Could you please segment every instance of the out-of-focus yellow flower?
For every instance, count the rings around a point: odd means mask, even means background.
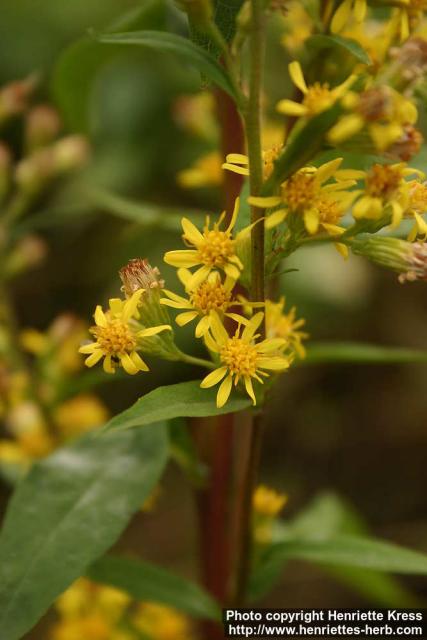
[[[342,101],[343,106],[351,112],[341,118],[330,130],[327,137],[332,144],[337,145],[353,136],[366,128],[377,150],[383,151],[389,148],[404,135],[405,125],[412,125],[416,122],[418,115],[416,107],[411,101],[405,98],[389,86],[379,86],[371,88],[359,94],[350,91]]]
[[[290,365],[291,359],[282,354],[286,341],[280,338],[272,339],[268,338],[256,344],[256,340],[259,335],[255,333],[263,320],[264,313],[260,312],[252,317],[242,331],[240,324],[234,335],[230,337],[216,313],[212,316],[211,331],[204,336],[208,349],[219,356],[220,366],[204,378],[200,386],[204,388],[209,388],[221,382],[217,395],[217,406],[222,407],[227,401],[230,395],[233,384],[238,385],[240,378],[244,383],[246,391],[255,405],[256,399],[252,382],[253,378],[263,384],[262,377],[269,377],[266,371],[285,371]]]
[[[208,90],[194,95],[189,95],[181,96],[173,103],[173,116],[175,121],[179,126],[195,135],[210,141],[215,140],[218,134],[218,127],[215,116],[215,101],[213,95]]]
[[[251,227],[246,227],[233,238],[233,230],[236,223],[239,210],[239,199],[236,199],[233,215],[227,227],[223,231],[220,227],[225,217],[225,213],[221,214],[219,220],[210,228],[209,216],[207,216],[204,229],[201,233],[194,224],[186,218],[182,218],[182,226],[184,231],[183,238],[194,249],[169,251],[165,254],[164,259],[166,263],[178,268],[186,268],[199,267],[192,275],[187,285],[189,290],[194,290],[207,278],[211,271],[221,269],[230,278],[237,280],[243,267],[243,265],[236,252],[236,244],[243,236],[248,235]]]
[[[272,538],[272,530],[275,521],[280,512],[286,504],[288,499],[286,495],[279,493],[273,489],[264,485],[259,485],[254,492],[252,501],[253,511],[253,522],[254,536],[257,543],[262,545],[269,544]]]
[[[417,27],[424,17],[425,13],[427,10],[427,4],[426,0],[403,0],[400,6],[396,8],[390,22],[395,23],[397,33],[400,40],[402,42],[408,39],[411,34]]]
[[[109,586],[97,585],[84,578],[80,578],[56,600],[55,606],[60,618],[50,631],[49,640],[136,640],[138,635],[122,630],[119,626],[131,602],[130,597],[125,593]]]
[[[133,375],[141,371],[148,371],[148,367],[142,359],[137,351],[139,339],[153,336],[165,330],[171,330],[170,325],[160,325],[155,327],[143,328],[135,321],[139,300],[144,292],[141,288],[125,301],[118,299],[109,299],[109,310],[105,313],[98,304],[94,316],[96,326],[91,328],[91,333],[95,336],[96,342],[80,347],[79,352],[85,354],[89,354],[84,363],[91,368],[104,357],[103,368],[108,373],[114,373],[117,365],[121,364],[127,373]]]
[[[204,187],[214,187],[219,186],[223,183],[222,160],[221,156],[216,150],[197,159],[195,163],[190,167],[179,172],[177,178],[177,182],[181,187],[190,189]]]
[[[256,514],[260,516],[272,517],[277,516],[285,505],[288,499],[285,494],[281,494],[265,485],[259,485],[256,489],[253,496],[253,509]]]
[[[374,164],[368,172],[360,172],[360,177],[364,179],[364,189],[353,192],[358,199],[353,208],[353,215],[355,219],[368,219],[377,220],[388,214],[386,210],[387,206],[391,212],[392,226],[397,227],[405,214],[414,216],[416,222],[424,223],[418,213],[419,208],[422,208],[425,201],[425,192],[422,186],[415,188],[416,181],[406,182],[405,177],[416,175],[423,175],[420,171],[406,166],[403,162],[391,165]],[[411,205],[411,198],[410,193],[412,193],[412,208]]]
[[[54,442],[47,429],[44,418],[39,407],[33,401],[27,400],[23,400],[11,408],[7,415],[6,424],[8,430],[18,442],[20,446],[27,455],[33,458],[42,457],[50,452],[54,447]]]
[[[339,6],[332,19],[331,26],[331,31],[334,33],[338,33],[343,30],[352,18],[358,23],[362,22],[366,16],[367,8],[367,0],[344,0]]]
[[[92,394],[80,394],[64,402],[54,409],[53,415],[53,419],[57,428],[63,437],[67,439],[79,435],[102,425],[107,421],[109,416],[108,411],[99,398]]]
[[[292,307],[288,313],[284,313],[285,301],[283,295],[277,303],[270,300],[265,300],[265,306],[266,334],[267,338],[283,338],[286,342],[286,348],[296,353],[300,358],[304,358],[306,354],[302,341],[309,337],[307,333],[300,330],[305,324],[305,319],[296,319],[296,308]]]
[[[423,182],[415,180],[411,180],[407,183],[409,199],[408,205],[404,213],[405,217],[414,217],[414,224],[408,236],[408,241],[414,241],[418,236],[424,240],[427,236],[427,223],[422,217],[423,214],[427,213],[427,185]]]
[[[281,100],[277,105],[277,111],[282,114],[290,116],[303,117],[311,117],[333,106],[337,100],[343,97],[355,80],[357,76],[352,75],[337,87],[331,89],[328,83],[317,83],[307,86],[299,61],[294,61],[289,64],[289,73],[292,80],[295,85],[303,94],[303,100],[301,103],[286,99]]]
[[[194,637],[194,631],[190,621],[186,616],[171,608],[160,604],[152,603],[142,603],[138,608],[132,619],[134,626],[145,636],[153,640],[192,640]]]
[[[22,465],[27,463],[30,459],[28,455],[18,443],[12,440],[2,439],[0,442],[0,461],[7,464],[17,464]]]
[[[302,48],[306,40],[311,34],[314,26],[313,21],[306,10],[301,3],[295,0],[286,3],[286,12],[283,20],[285,27],[285,31],[281,39],[281,43],[292,53],[298,51]]]
[[[207,333],[211,326],[213,314],[217,313],[221,318],[225,315],[241,323],[246,322],[244,317],[228,312],[229,308],[239,303],[233,300],[232,292],[236,281],[227,275],[223,283],[219,272],[213,271],[209,274],[206,280],[192,290],[188,288],[192,278],[191,272],[187,269],[178,269],[178,276],[188,291],[188,299],[180,296],[169,290],[163,290],[167,297],[162,299],[161,303],[167,306],[184,311],[176,316],[175,320],[179,326],[183,326],[198,318],[198,322],[195,329],[195,334],[198,339]]]

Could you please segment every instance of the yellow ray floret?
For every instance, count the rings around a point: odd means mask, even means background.
[[[108,312],[104,312],[99,304],[94,313],[95,326],[90,329],[95,338],[94,342],[80,347],[79,352],[88,355],[85,361],[86,366],[91,367],[98,363],[104,357],[103,367],[106,373],[114,373],[118,363],[122,366],[128,374],[134,375],[140,371],[148,371],[148,367],[138,353],[138,342],[140,338],[147,338],[166,330],[171,330],[170,325],[161,325],[144,329],[135,319],[138,313],[138,304],[143,293],[144,289],[139,289],[128,300],[110,299]]]
[[[356,79],[354,75],[349,76],[343,83],[334,88],[330,88],[328,83],[317,83],[307,86],[300,63],[298,61],[294,61],[289,64],[289,74],[295,86],[302,92],[303,96],[302,102],[297,102],[292,100],[286,99],[281,100],[277,105],[277,111],[285,115],[299,117],[311,117],[333,106],[337,100],[343,97],[346,92]]]
[[[176,321],[179,326],[183,326],[194,320],[198,320],[195,330],[196,337],[200,338],[208,332],[211,326],[213,314],[217,313],[220,317],[226,316],[233,319],[239,323],[245,323],[246,319],[242,316],[228,311],[231,307],[240,304],[233,299],[232,292],[236,281],[228,276],[222,281],[219,272],[213,270],[205,281],[192,290],[188,286],[192,278],[191,272],[187,269],[178,269],[178,276],[187,290],[188,299],[168,290],[163,291],[167,297],[160,300],[161,304],[183,311],[176,316]]]
[[[352,18],[358,23],[361,23],[365,18],[367,10],[367,0],[344,0],[339,6],[334,15],[331,24],[331,31],[334,33],[338,33],[348,26]]]
[[[188,285],[189,290],[196,289],[208,276],[212,270],[223,270],[226,275],[235,280],[239,278],[243,265],[236,252],[236,242],[250,231],[250,227],[246,227],[233,237],[233,229],[236,223],[239,209],[239,200],[237,198],[230,223],[224,230],[220,228],[225,216],[225,212],[221,215],[218,221],[213,224],[213,228],[210,228],[210,221],[208,216],[204,228],[201,233],[195,225],[186,218],[182,218],[183,239],[193,249],[169,251],[165,254],[164,259],[166,263],[178,268],[186,268],[199,267],[192,275]]]
[[[212,319],[211,332],[206,334],[205,339],[207,347],[219,356],[220,366],[205,377],[201,384],[201,388],[209,388],[221,382],[217,395],[217,406],[222,407],[229,398],[233,384],[237,385],[241,378],[247,391],[255,406],[256,398],[253,387],[253,378],[263,384],[262,378],[270,375],[264,371],[285,371],[290,365],[291,359],[283,355],[282,351],[286,344],[285,340],[279,338],[273,339],[265,339],[257,344],[256,340],[260,335],[255,333],[263,321],[264,313],[260,312],[255,314],[243,329],[239,326],[234,336],[230,337],[216,313]]]
[[[226,161],[222,166],[222,168],[241,175],[248,176],[250,175],[249,164],[249,157],[243,154],[233,153],[226,156]],[[273,171],[275,162],[283,149],[283,145],[275,145],[268,149],[267,149],[262,152],[263,167],[263,177],[265,181],[270,177]]]
[[[307,232],[312,235],[317,233],[320,228],[331,235],[339,235],[345,230],[337,224],[354,197],[347,189],[355,184],[356,173],[348,170],[338,171],[343,158],[338,158],[322,165],[318,168],[312,167],[303,167],[281,185],[281,192],[279,196],[261,197],[249,197],[249,203],[262,208],[272,208],[280,206],[281,207],[266,218],[266,227],[271,228],[282,222],[289,215],[298,216],[302,218]],[[330,178],[334,178],[334,182],[329,182]]]
[[[418,235],[426,235],[427,225],[421,216],[427,210],[427,188],[424,183],[416,179],[408,181],[404,179],[410,176],[425,177],[419,170],[407,167],[405,163],[388,165],[374,164],[368,172],[359,172],[364,181],[364,189],[353,192],[358,199],[353,208],[353,218],[358,219],[368,219],[377,220],[391,213],[391,223],[393,228],[397,227],[404,217],[413,217],[416,223],[410,234],[410,239],[414,239]]]

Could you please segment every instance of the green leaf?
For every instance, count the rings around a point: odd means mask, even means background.
[[[97,189],[92,189],[88,194],[90,202],[98,207],[111,214],[126,220],[132,221],[148,227],[154,227],[181,232],[181,222],[183,215],[183,208],[166,206],[145,202],[140,202],[129,199],[105,190]],[[189,211],[187,207],[184,214],[190,217],[198,215],[202,213],[201,211]]]
[[[56,101],[69,128],[80,131],[88,132],[90,128],[90,100],[95,79],[100,70],[118,51],[113,47],[102,47],[90,37],[84,37],[67,47],[57,61],[53,72],[52,89]],[[165,23],[165,3],[161,0],[144,0],[143,4],[127,12],[108,27],[107,32],[113,32],[146,28],[155,29],[162,28]]]
[[[386,347],[361,343],[343,342],[330,343],[314,342],[309,345],[306,359],[299,364],[338,363],[382,364],[419,363],[427,363],[427,351],[395,347]]]
[[[307,46],[318,50],[330,48],[342,48],[346,50],[358,60],[364,64],[371,66],[372,62],[368,54],[356,40],[336,35],[331,35],[317,34],[308,38],[306,42]]]
[[[276,550],[285,560],[292,559],[299,559],[326,565],[350,566],[395,573],[421,575],[427,575],[427,555],[386,542],[372,538],[353,536],[343,534],[326,539],[310,539],[290,540],[280,544]]]
[[[157,31],[147,31],[139,31],[114,34],[106,34],[98,36],[98,40],[102,43],[144,46],[152,49],[171,53],[175,56],[189,63],[232,97],[236,100],[239,100],[235,93],[231,82],[224,68],[207,51],[185,38],[176,34]]]
[[[168,445],[165,424],[156,424],[141,430],[108,433],[103,438],[96,434],[89,434],[69,446],[60,449],[44,460],[36,463],[18,487],[9,505],[0,538],[0,624],[2,640],[17,640],[37,622],[54,599],[63,591],[115,542],[133,515],[151,492],[158,481],[167,461]]]
[[[309,119],[305,124],[298,128],[289,140],[282,153],[276,161],[273,172],[269,179],[265,183],[263,189],[263,195],[271,195],[276,186],[288,178],[299,169],[309,163],[316,154],[323,149],[324,141],[324,136],[335,123],[339,117],[343,113],[343,109],[338,103],[332,107]]]
[[[240,411],[251,406],[250,398],[234,393],[225,406],[220,409],[216,407],[216,389],[200,389],[200,381],[190,381],[157,388],[141,398],[131,407],[109,421],[105,426],[104,430],[124,430],[149,424],[155,421],[168,420],[179,417],[206,417]]]
[[[275,544],[263,553],[251,581],[251,594],[254,599],[260,598],[271,589],[280,577],[289,558],[283,551],[279,542],[288,540],[313,538],[313,531],[318,539],[332,539],[338,535],[368,536],[367,527],[357,512],[339,497],[331,493],[323,493],[318,496],[291,521],[279,525],[275,532]],[[364,567],[329,565],[322,565],[324,570],[336,580],[362,595],[368,602],[383,606],[418,606],[419,603],[414,595],[400,584],[394,576]]]
[[[214,21],[226,42],[231,42],[236,32],[236,19],[244,0],[214,0]],[[220,55],[220,51],[216,43],[206,34],[202,32],[190,21],[190,35],[192,40],[198,45],[203,47],[218,58]]]
[[[208,594],[195,584],[165,569],[143,561],[129,558],[114,556],[106,556],[90,567],[87,573],[88,577],[97,582],[104,583],[125,591],[137,600],[147,600],[161,603],[179,610],[198,618],[220,620],[221,614],[219,606]]]

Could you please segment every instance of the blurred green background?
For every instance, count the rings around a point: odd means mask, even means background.
[[[76,181],[62,185],[39,204],[32,223],[50,247],[47,259],[35,272],[14,281],[14,297],[21,325],[44,329],[59,312],[71,311],[89,320],[95,305],[119,293],[118,269],[132,257],[146,257],[161,268],[164,249],[178,247],[180,235],[166,219],[169,210],[219,210],[220,198],[215,189],[182,190],[175,176],[215,144],[184,131],[173,116],[173,106],[177,97],[199,91],[199,78],[172,58],[136,48],[124,48],[98,44],[87,30],[102,31],[120,20],[128,27],[162,28],[169,21],[175,29],[185,29],[178,14],[128,0],[2,0],[0,30],[0,84],[37,72],[40,76],[37,98],[55,104],[62,116],[65,131],[87,134],[94,154],[90,167]],[[268,418],[260,478],[290,495],[285,515],[292,516],[318,493],[328,489],[341,495],[361,513],[375,535],[427,552],[427,415],[426,400],[427,368],[418,364],[386,366],[302,365],[283,376],[275,391]],[[296,306],[314,340],[349,340],[426,349],[427,298],[424,283],[401,286],[393,273],[384,272],[353,256],[346,264],[330,247],[299,251],[285,266],[299,269],[282,277],[287,300]],[[194,572],[192,550],[196,536],[192,502],[184,478],[173,468],[165,481],[157,510],[153,514],[136,518],[120,545],[190,574]],[[291,563],[279,586],[265,602],[271,606],[359,606],[367,602],[324,572],[301,563]],[[135,379],[106,380],[98,390],[113,413],[123,409],[141,395],[156,386],[198,376],[190,367],[151,362],[152,373]],[[101,200],[105,190],[140,203],[154,203],[163,218],[160,224],[144,222],[152,209],[144,205],[138,208],[139,223],[110,201]],[[269,58],[269,82],[285,89],[285,54],[277,48]],[[423,578],[406,578],[401,580],[422,598],[427,599],[427,584]],[[162,267],[163,276],[171,282],[172,272]],[[12,140],[20,134],[13,129],[7,133]],[[43,638],[43,630],[28,637]],[[4,500],[9,493],[6,487],[1,488]]]

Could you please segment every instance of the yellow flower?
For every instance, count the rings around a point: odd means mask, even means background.
[[[180,296],[169,290],[163,290],[167,297],[162,299],[161,303],[172,308],[186,310],[175,317],[178,326],[183,326],[198,318],[195,333],[197,338],[204,336],[211,327],[213,313],[218,313],[220,317],[226,316],[232,318],[241,323],[245,323],[245,318],[236,314],[227,312],[228,308],[240,303],[233,300],[232,292],[236,281],[227,275],[223,283],[220,275],[217,271],[213,271],[208,275],[207,279],[192,291],[188,286],[191,281],[192,275],[188,269],[178,269],[178,276],[188,292],[188,299]]]
[[[302,218],[306,230],[310,235],[318,232],[320,227],[331,235],[338,235],[345,230],[336,224],[353,199],[352,193],[347,191],[348,187],[353,186],[355,173],[349,170],[338,171],[343,158],[338,158],[322,165],[318,168],[312,167],[303,167],[281,185],[281,192],[280,196],[262,197],[250,197],[248,201],[252,204],[263,208],[282,207],[267,217],[266,227],[271,228],[282,222],[289,214]],[[323,184],[332,178],[336,178],[333,183]]]
[[[286,342],[286,348],[296,352],[300,358],[304,358],[306,354],[302,341],[308,337],[308,334],[299,329],[305,325],[305,319],[296,319],[296,308],[292,307],[288,313],[284,313],[285,301],[283,295],[277,303],[270,300],[266,300],[265,305],[266,333],[267,338],[283,338]]]
[[[188,189],[213,186],[213,187],[221,185],[223,181],[222,164],[222,159],[220,154],[216,150],[203,156],[196,160],[193,166],[179,172],[177,177],[177,181],[180,186]]]
[[[297,51],[302,47],[307,39],[312,33],[314,24],[312,19],[309,14],[299,1],[292,0],[286,3],[286,12],[284,18],[284,22],[286,26],[285,32],[281,39],[281,44],[291,51]]]
[[[248,176],[250,175],[249,166],[249,159],[247,155],[234,153],[232,154],[227,154],[226,161],[222,166],[223,169],[228,170],[241,175]],[[263,164],[263,177],[266,181],[271,175],[274,168],[274,163],[280,154],[282,149],[282,145],[276,145],[262,152]]]
[[[351,75],[342,84],[332,89],[327,82],[322,84],[317,82],[313,85],[307,86],[299,61],[294,61],[289,64],[289,72],[292,80],[295,85],[304,95],[302,103],[287,99],[281,100],[277,105],[277,111],[282,114],[290,116],[302,117],[311,117],[333,106],[337,100],[343,97],[347,90],[355,80],[356,76]]]
[[[133,622],[135,626],[144,636],[153,640],[190,640],[195,636],[190,621],[186,616],[167,606],[155,603],[148,602],[140,604],[133,618]]]
[[[427,9],[427,4],[426,0],[403,0],[401,6],[397,8],[391,21],[396,24],[398,34],[401,42],[407,40],[418,24],[422,20]]]
[[[287,502],[287,496],[279,493],[272,489],[264,485],[259,485],[256,489],[253,495],[253,509],[256,514],[261,516],[272,517],[277,516]]]
[[[353,136],[366,128],[377,150],[383,152],[405,135],[405,125],[414,125],[418,116],[416,106],[409,100],[405,98],[389,86],[379,86],[368,89],[360,94],[349,92],[342,101],[343,106],[351,112],[341,118],[330,130],[327,136],[330,143],[337,145]]]
[[[366,15],[367,7],[367,0],[344,0],[337,9],[333,17],[331,24],[331,30],[333,33],[337,33],[343,30],[348,24],[352,16],[358,24],[363,21]]]
[[[391,209],[392,227],[397,227],[400,223],[405,212],[410,210],[410,183],[404,180],[406,176],[422,173],[415,169],[407,167],[404,163],[389,165],[374,164],[369,172],[360,172],[360,177],[364,177],[365,189],[353,192],[358,199],[353,208],[353,218],[358,219],[369,219],[378,220],[388,213],[384,210],[387,206]],[[413,211],[417,214],[417,195],[422,193],[414,188],[412,183],[413,202],[415,207]]]
[[[405,217],[414,217],[415,222],[408,236],[408,241],[414,241],[418,236],[425,240],[427,236],[427,223],[421,216],[427,212],[427,187],[426,183],[415,180],[410,180],[407,184],[409,200],[408,206],[404,213]]]
[[[221,382],[217,395],[217,406],[222,407],[227,401],[230,395],[233,383],[237,385],[240,379],[243,380],[246,390],[255,405],[257,400],[253,389],[252,378],[263,384],[261,376],[268,377],[268,373],[263,370],[283,371],[290,366],[290,358],[284,357],[282,353],[286,341],[280,338],[272,339],[268,338],[257,344],[255,339],[259,336],[256,332],[263,320],[264,313],[260,312],[252,317],[242,331],[240,324],[234,336],[230,337],[217,315],[213,315],[211,326],[211,333],[207,333],[205,337],[206,344],[210,351],[218,354],[220,363],[219,367],[205,377],[201,384],[201,388],[209,388]]]
[[[106,422],[108,418],[108,412],[104,404],[94,394],[80,394],[62,403],[54,409],[53,414],[54,423],[63,437],[67,439],[86,432],[100,426]]]
[[[125,301],[118,299],[109,299],[109,310],[105,313],[98,304],[94,316],[96,326],[92,327],[91,332],[95,337],[96,341],[90,344],[80,347],[79,353],[90,354],[84,363],[90,368],[104,358],[103,367],[105,372],[114,374],[116,366],[120,364],[128,374],[134,375],[140,371],[148,371],[148,367],[137,352],[139,339],[150,337],[166,330],[171,330],[170,325],[161,325],[144,329],[135,319],[139,302],[144,290],[140,289]]]
[[[226,275],[235,280],[239,278],[243,265],[236,253],[236,242],[249,232],[250,227],[245,228],[234,237],[232,232],[236,223],[239,207],[239,199],[236,199],[234,211],[230,222],[224,231],[220,228],[225,216],[224,212],[219,219],[210,229],[210,221],[208,215],[203,232],[199,231],[195,225],[186,218],[181,219],[184,232],[183,239],[195,249],[169,251],[165,254],[164,259],[166,263],[179,268],[190,268],[201,265],[193,274],[188,284],[190,291],[194,289],[207,278],[210,272],[215,269],[222,269]]]

